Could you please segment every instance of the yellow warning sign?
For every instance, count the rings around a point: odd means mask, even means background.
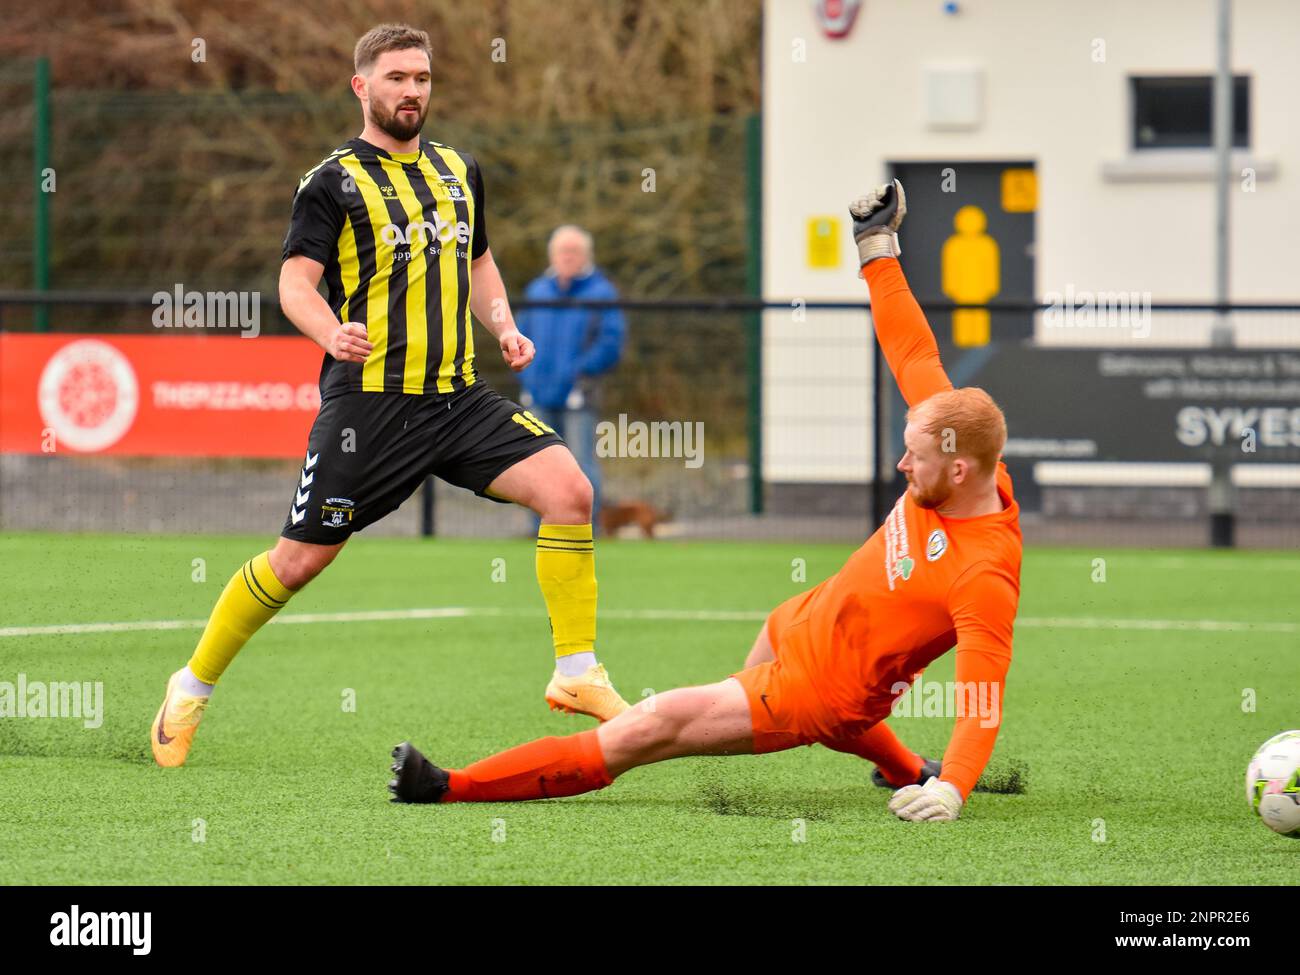
[[[840,219],[832,216],[809,217],[807,225],[807,262],[809,267],[815,269],[831,269],[838,268],[841,262],[840,241]]]
[[[1027,168],[1008,168],[1001,173],[1001,185],[1002,207],[1005,212],[1022,213],[1034,212],[1037,207],[1037,187],[1036,170]]]

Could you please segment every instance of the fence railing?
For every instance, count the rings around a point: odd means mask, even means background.
[[[922,299],[955,383],[988,387],[1006,410],[1012,437],[1007,455],[1027,517],[1060,538],[1087,537],[1088,525],[1145,525],[1153,542],[1199,545],[1213,514],[1211,482],[1222,471],[1235,489],[1227,511],[1255,537],[1267,538],[1277,525],[1299,526],[1300,416],[1300,303],[1151,302],[1144,333],[1052,324],[1053,303],[1004,301],[982,306],[994,318],[989,345],[970,349],[952,343],[951,312],[972,306]],[[601,418],[702,422],[707,463],[702,471],[631,455],[605,459],[610,500],[646,500],[686,530],[730,536],[756,531],[754,516],[793,534],[817,533],[840,517],[832,537],[849,537],[875,526],[903,488],[894,472],[904,407],[871,339],[868,302],[724,297],[604,301],[515,302],[515,312],[544,307],[621,308],[629,322],[627,355],[603,384]],[[207,482],[188,468],[84,455],[0,460],[0,521],[7,527],[178,529],[187,519],[124,514],[124,497],[168,495],[210,515],[220,510],[219,494],[243,486],[276,505],[277,463],[214,464]],[[153,293],[0,291],[0,331],[34,331],[33,307],[47,305],[51,332],[152,333]],[[431,486],[404,531],[492,531],[503,514],[464,506],[459,491]],[[507,395],[519,397],[517,381],[479,331],[479,374]],[[296,334],[273,295],[261,299],[263,335]],[[1208,346],[1209,329],[1226,317],[1237,323],[1242,342],[1228,349]],[[75,503],[41,488],[51,476],[81,496]],[[1234,453],[1224,434],[1256,437],[1255,450]],[[1250,380],[1250,369],[1278,375]]]

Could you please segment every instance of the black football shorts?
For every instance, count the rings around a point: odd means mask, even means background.
[[[552,428],[481,381],[449,395],[416,395],[386,392],[343,392],[324,400],[309,436],[307,452],[281,536],[294,540],[320,544],[335,544],[397,509],[430,474],[486,498],[485,489],[506,469],[543,448],[564,442]]]

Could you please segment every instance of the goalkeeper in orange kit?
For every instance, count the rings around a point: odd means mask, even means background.
[[[834,576],[773,610],[741,671],[720,682],[664,692],[591,731],[533,741],[458,769],[439,769],[407,742],[395,748],[391,789],[397,802],[511,801],[569,796],[602,788],[632,768],[683,756],[767,753],[815,743],[875,761],[883,781],[897,788],[889,809],[905,821],[954,821],[991,756],[1002,714],[960,712],[941,764],[928,762],[902,744],[884,722],[900,689],[908,687],[918,673],[955,645],[957,687],[974,688],[980,701],[1002,702],[1018,602],[1022,541],[1010,476],[999,458],[1006,441],[1005,417],[987,393],[977,388],[953,389],[940,361],[937,344],[897,262],[899,228],[907,211],[902,186],[897,180],[852,203],[850,210],[877,337],[909,408],[900,469],[909,486],[884,523]]]

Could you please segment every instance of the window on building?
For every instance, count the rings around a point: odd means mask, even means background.
[[[1131,82],[1133,113],[1133,148],[1137,150],[1177,148],[1211,148],[1213,143],[1212,116],[1213,94],[1213,78],[1209,76],[1185,77],[1132,77]],[[1237,148],[1249,148],[1250,115],[1249,80],[1248,76],[1235,76],[1233,80],[1233,122],[1232,145]]]

